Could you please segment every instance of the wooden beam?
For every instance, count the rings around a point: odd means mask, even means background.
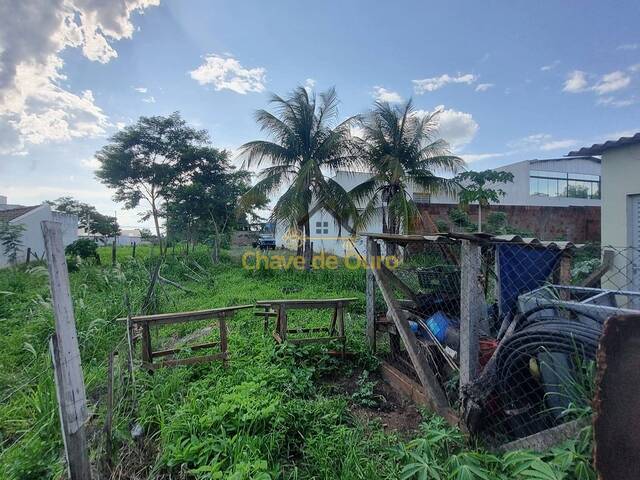
[[[226,361],[228,355],[224,353],[218,353],[212,355],[193,357],[183,359],[167,360],[159,362],[151,363],[143,363],[144,367],[150,370],[156,370],[159,368],[170,367],[184,365],[190,365],[203,363],[217,360],[221,360]]]
[[[147,315],[131,317],[132,323],[150,323],[156,325],[170,324],[216,318],[232,313],[238,310],[253,308],[255,305],[241,305],[235,306],[212,309],[196,311],[168,313],[163,314]],[[126,321],[126,318],[119,318],[118,321]]]
[[[142,340],[141,344],[142,352],[142,358],[143,362],[148,363],[153,363],[153,355],[151,339],[149,324],[145,322],[142,326]]]
[[[584,280],[581,282],[580,286],[585,287],[592,287],[596,286],[598,282],[606,272],[610,270],[613,265],[614,261],[614,255],[615,255],[613,250],[603,250],[602,264]]]
[[[366,328],[366,335],[369,348],[372,353],[376,353],[376,329],[375,306],[375,277],[371,269],[372,260],[379,256],[379,246],[375,240],[371,238],[367,238],[367,263],[368,267],[366,273],[366,317],[367,321]]]
[[[350,303],[358,300],[358,298],[352,297],[348,298],[320,299],[280,299],[259,301],[255,304],[259,306],[272,305],[285,305],[289,308],[312,308],[316,307],[323,308],[327,308],[334,306],[338,303]]]
[[[214,341],[214,342],[192,345],[186,345],[181,347],[152,352],[152,356],[153,358],[171,355],[178,353],[185,350],[198,350],[210,348],[220,345],[220,341]]]
[[[467,240],[462,240],[461,257],[461,304],[460,339],[460,385],[461,393],[465,386],[475,379],[478,373],[479,363],[479,321],[482,315],[483,301],[483,294],[480,280],[481,270],[481,248],[478,243]]]
[[[537,452],[544,452],[554,446],[567,440],[576,438],[579,432],[590,423],[588,419],[577,419],[537,433],[505,444],[498,447],[498,452],[505,452],[517,450],[531,450]]]
[[[55,324],[55,333],[50,342],[50,346],[53,362],[60,417],[67,461],[71,480],[90,479],[91,475],[85,424],[88,418],[85,388],[71,295],[62,234],[62,225],[57,222],[42,221],[41,227],[44,240]]]
[[[219,325],[220,345],[221,353],[223,356],[223,366],[226,367],[228,366],[228,335],[226,321],[224,315],[218,318]]]
[[[431,408],[437,413],[446,418],[449,416],[450,410],[446,396],[437,379],[433,371],[429,368],[427,359],[420,351],[417,345],[415,337],[402,313],[390,287],[387,283],[385,277],[379,269],[373,269],[374,275],[377,282],[378,286],[389,309],[388,314],[394,322],[411,360],[412,363],[425,390]]]

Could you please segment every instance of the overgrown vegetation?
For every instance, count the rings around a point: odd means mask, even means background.
[[[251,303],[259,299],[279,297],[306,298],[349,296],[358,298],[347,319],[348,350],[355,353],[353,360],[342,361],[327,354],[327,347],[279,347],[263,332],[262,320],[246,309],[229,320],[231,360],[226,370],[219,362],[159,370],[153,376],[137,370],[136,404],[125,402],[116,406],[114,460],[123,478],[272,479],[379,479],[400,478],[481,479],[594,479],[589,462],[589,432],[542,456],[524,451],[497,456],[465,441],[459,431],[444,424],[443,420],[426,416],[416,438],[406,438],[406,432],[385,428],[381,422],[363,422],[354,410],[368,408],[376,419],[376,405],[383,400],[374,392],[376,360],[367,354],[364,342],[364,272],[342,269],[331,271],[245,271],[224,251],[219,264],[213,265],[205,247],[185,254],[180,247],[166,259],[162,274],[195,292],[188,293],[164,284],[155,297],[155,308],[164,312]],[[61,459],[62,442],[47,342],[54,329],[45,266],[34,264],[28,267],[0,270],[0,478],[15,479],[59,478],[64,469]],[[103,266],[82,261],[70,277],[90,408],[94,413],[89,426],[93,460],[98,463],[104,456],[101,430],[104,417],[104,399],[107,355],[124,338],[124,325],[114,319],[125,315],[125,294],[130,299],[133,312],[140,311],[152,265],[157,261],[158,248],[139,246],[134,260],[129,247],[118,248],[118,266],[110,267],[110,248],[99,249]],[[153,333],[159,345],[171,344],[193,332],[194,328],[183,323]],[[291,316],[290,323],[318,325],[327,319],[319,312]],[[346,377],[357,379],[350,393],[335,386]],[[143,439],[133,440],[130,431],[138,423],[144,431]],[[205,321],[194,330],[208,336]]]

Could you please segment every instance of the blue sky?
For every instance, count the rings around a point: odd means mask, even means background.
[[[377,97],[395,101],[412,97],[418,110],[441,109],[442,134],[473,169],[484,169],[524,159],[560,156],[575,148],[640,130],[640,3],[633,1],[606,2],[598,1],[454,1],[444,2],[408,1],[387,2],[343,1],[308,2],[292,1],[65,0],[28,0],[17,6],[10,0],[0,0],[0,194],[8,195],[11,203],[31,204],[68,194],[92,203],[107,214],[116,211],[123,225],[137,224],[135,212],[126,212],[110,200],[111,192],[93,179],[94,154],[114,131],[142,115],[167,114],[178,109],[187,120],[209,131],[215,145],[233,150],[247,141],[262,137],[251,116],[256,109],[265,107],[269,92],[284,94],[306,81],[320,91],[336,85],[343,116],[364,112]]]

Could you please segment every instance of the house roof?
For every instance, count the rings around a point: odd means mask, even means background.
[[[8,222],[13,220],[41,206],[42,205],[36,205],[34,206],[24,206],[4,210],[0,210],[0,221]]]
[[[630,145],[640,144],[640,132],[639,132],[630,137],[621,137],[617,140],[613,140],[607,141],[601,144],[594,144],[590,147],[584,147],[576,151],[569,152],[567,156],[600,155],[607,151],[612,149]]]

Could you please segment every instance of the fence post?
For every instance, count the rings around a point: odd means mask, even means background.
[[[478,371],[479,358],[479,323],[482,315],[483,301],[483,293],[479,279],[481,272],[481,248],[478,243],[467,240],[462,240],[461,251],[461,275],[460,342],[460,389],[475,379]]]
[[[31,247],[29,247],[27,248],[26,257],[26,262],[24,263],[28,264],[30,263],[31,255]]]
[[[109,353],[108,361],[107,380],[106,415],[104,425],[105,441],[106,459],[106,465],[109,472],[111,469],[111,456],[113,447],[112,444],[112,431],[113,409],[113,388],[114,378],[113,374],[114,354],[113,351]]]
[[[376,349],[376,336],[375,313],[375,277],[372,269],[375,268],[374,262],[379,261],[378,245],[373,238],[367,238],[367,250],[366,257],[367,261],[366,280],[366,316],[367,320],[366,329],[366,334],[370,351],[375,353]]]
[[[116,265],[116,241],[114,238],[112,245],[112,266],[115,267]]]
[[[135,260],[136,252],[136,242],[133,242],[132,249],[132,258],[134,258]]]
[[[57,222],[42,221],[41,225],[45,246],[55,322],[55,335],[51,338],[50,348],[52,353],[61,424],[70,478],[74,480],[91,479],[85,424],[88,418],[85,389],[71,296],[62,236],[61,224]]]

